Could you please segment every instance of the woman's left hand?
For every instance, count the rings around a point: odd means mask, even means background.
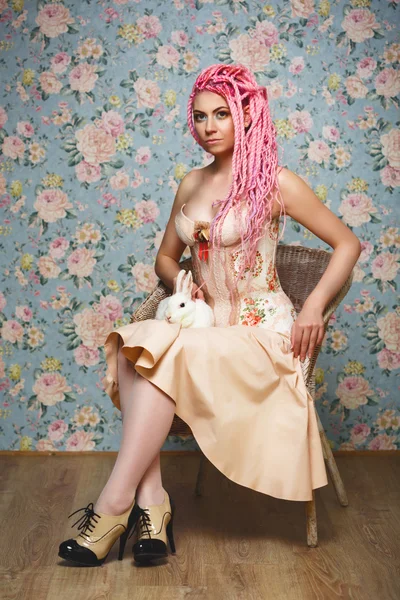
[[[304,305],[304,306],[293,325],[291,332],[291,347],[296,359],[300,354],[300,360],[303,362],[308,354],[310,359],[314,351],[315,347],[321,344],[324,336],[324,325],[322,309]]]

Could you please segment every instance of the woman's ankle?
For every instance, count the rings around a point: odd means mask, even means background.
[[[166,490],[162,486],[156,488],[148,486],[143,485],[139,486],[136,492],[136,501],[138,505],[142,507],[152,505],[159,505],[164,502],[165,494]]]
[[[121,515],[127,511],[132,504],[135,494],[123,494],[125,495],[109,497],[100,495],[95,505],[94,510],[96,512],[109,515]]]

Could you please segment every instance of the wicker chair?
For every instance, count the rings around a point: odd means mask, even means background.
[[[282,288],[291,300],[296,310],[300,311],[306,299],[319,281],[329,262],[332,253],[322,250],[312,249],[298,246],[278,245],[276,260],[276,265]],[[330,446],[317,411],[315,411],[327,470],[331,478],[339,501],[342,506],[348,506],[347,495]],[[154,318],[158,304],[161,300],[172,293],[160,280],[153,290],[131,316],[131,322]],[[316,547],[318,543],[315,495],[315,489],[312,493],[312,500],[305,502],[307,533],[307,544],[311,547]],[[307,388],[313,398],[315,398],[315,365],[321,347],[317,347],[308,363],[303,363],[303,371]],[[325,331],[331,316],[350,289],[352,278],[351,275],[336,296],[325,309],[324,316]],[[186,436],[192,435],[191,428],[175,414],[169,434]],[[202,453],[195,488],[195,495],[202,495],[206,458]],[[181,262],[180,266],[187,271],[192,269],[192,262],[190,258]]]

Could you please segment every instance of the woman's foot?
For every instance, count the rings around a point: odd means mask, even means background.
[[[115,542],[120,538],[119,554],[118,559],[122,560],[126,542],[140,515],[139,510],[134,498],[127,510],[119,515],[111,515],[95,511],[92,502],[85,507],[73,512],[70,517],[81,511],[85,511],[72,526],[78,525],[80,532],[77,536],[61,543],[59,549],[59,556],[73,563],[85,566],[101,566]]]
[[[138,533],[136,542],[133,546],[134,561],[141,563],[146,563],[155,559],[162,558],[167,556],[167,538],[172,553],[175,553],[175,547],[172,528],[175,510],[175,506],[167,491],[163,490],[164,497],[162,502],[156,504],[141,506],[137,502],[138,518],[134,528]]]

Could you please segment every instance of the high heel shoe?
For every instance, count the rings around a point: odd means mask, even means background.
[[[164,502],[159,505],[154,505],[143,507],[138,506],[138,511],[139,515],[131,535],[132,535],[137,528],[138,535],[137,540],[133,546],[134,561],[141,563],[149,561],[167,556],[167,536],[169,543],[171,552],[175,554],[175,545],[173,535],[173,521],[175,510],[175,504],[168,494],[164,489]]]
[[[80,532],[75,538],[68,539],[60,544],[58,556],[79,565],[90,566],[101,566],[106,559],[110,550],[118,538],[120,539],[118,560],[122,560],[126,543],[130,532],[134,528],[139,516],[138,506],[134,499],[128,510],[121,515],[109,515],[95,512],[93,503],[89,503],[86,507],[74,511],[69,518],[83,509],[84,513],[73,526],[77,525]]]

